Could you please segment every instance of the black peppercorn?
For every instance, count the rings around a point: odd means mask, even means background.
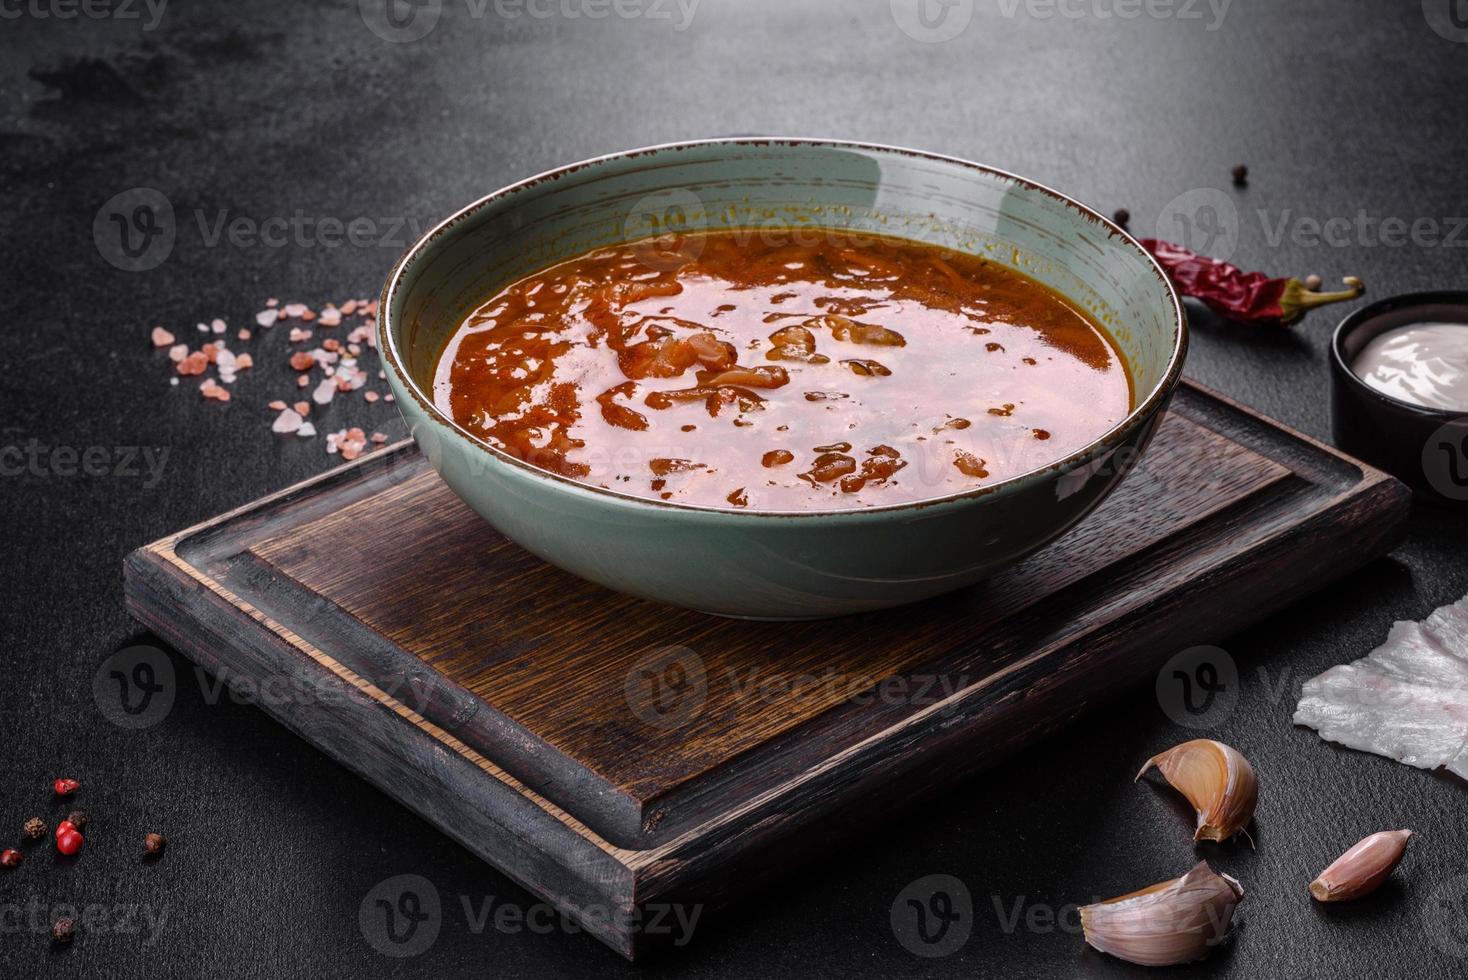
[[[1231,173],[1233,181],[1236,185],[1242,185],[1247,182],[1248,174],[1248,167],[1242,163],[1233,167]]]
[[[70,813],[66,819],[73,824],[78,832],[84,832],[89,821],[88,815],[82,810],[75,810]]]
[[[47,829],[46,823],[38,817],[32,817],[25,822],[24,827],[24,832],[27,837],[33,840],[37,840],[44,837]]]
[[[1123,229],[1127,228],[1130,217],[1129,210],[1123,208],[1117,210],[1113,216],[1113,221]]]
[[[150,832],[144,837],[144,847],[145,851],[148,856],[156,856],[162,853],[167,843],[166,837],[162,834]]]
[[[75,923],[73,919],[67,917],[57,918],[53,924],[51,933],[53,940],[59,943],[70,943],[75,936]]]

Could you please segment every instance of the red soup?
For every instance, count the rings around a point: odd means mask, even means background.
[[[1064,458],[1103,435],[1131,411],[1131,382],[1117,348],[1101,328],[1065,298],[1019,273],[983,259],[905,240],[814,230],[715,232],[603,248],[524,278],[490,297],[464,320],[441,353],[434,384],[436,404],[465,429],[517,458],[578,481],[647,498],[708,507],[777,511],[833,510],[895,504],[977,489]]]

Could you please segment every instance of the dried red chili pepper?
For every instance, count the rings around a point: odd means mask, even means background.
[[[1202,302],[1222,317],[1238,322],[1261,326],[1283,326],[1294,322],[1315,307],[1357,298],[1364,293],[1366,287],[1358,277],[1345,277],[1346,290],[1334,292],[1312,292],[1297,278],[1272,278],[1260,272],[1247,273],[1228,263],[1197,254],[1181,246],[1154,239],[1141,239],[1141,244],[1154,255],[1181,292]]]

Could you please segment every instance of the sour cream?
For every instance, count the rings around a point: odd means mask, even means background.
[[[1468,324],[1434,322],[1414,324],[1388,330],[1369,341],[1352,362],[1352,371],[1371,387],[1391,397],[1423,407],[1453,411],[1468,411]]]

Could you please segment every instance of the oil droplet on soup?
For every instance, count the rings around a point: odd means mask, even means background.
[[[760,229],[667,237],[598,250],[522,279],[489,298],[463,320],[438,359],[434,389],[435,403],[468,431],[527,463],[582,482],[657,500],[739,510],[804,511],[855,508],[911,502],[984,487],[1067,457],[1121,422],[1132,407],[1131,383],[1122,357],[1105,332],[1063,297],[1015,271],[986,260],[904,240],[829,231]]]

